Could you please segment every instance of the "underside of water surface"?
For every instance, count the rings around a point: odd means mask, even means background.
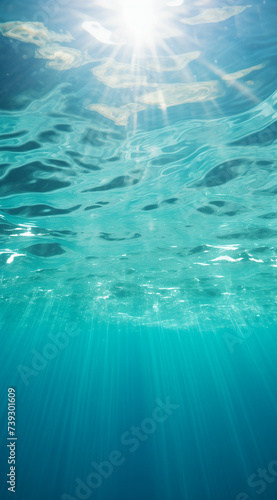
[[[43,9],[28,2],[25,13],[16,17],[16,4],[3,8],[0,26],[2,71],[0,148],[1,158],[0,194],[1,198],[1,295],[6,313],[20,316],[26,308],[66,301],[74,315],[100,317],[109,321],[180,327],[201,323],[222,325],[234,322],[241,326],[266,318],[274,322],[276,313],[277,229],[276,225],[277,167],[276,142],[277,134],[276,43],[274,48],[276,10],[273,2],[236,6],[230,2],[205,9],[176,2],[159,5],[156,38],[148,40],[147,22],[140,39],[134,41],[113,16],[113,5],[78,6],[68,2]]]

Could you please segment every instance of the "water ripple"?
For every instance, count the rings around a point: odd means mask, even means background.
[[[39,303],[51,289],[58,300],[68,299],[76,312],[81,303],[82,315],[97,314],[105,319],[180,327],[204,319],[223,324],[231,319],[235,309],[242,311],[237,321],[243,323],[246,316],[269,315],[276,317],[277,263],[276,197],[277,193],[277,107],[275,34],[265,39],[262,33],[256,33],[255,16],[263,16],[264,7],[230,6],[196,10],[187,8],[176,21],[180,35],[169,38],[168,50],[160,50],[161,54],[144,53],[138,58],[128,56],[128,45],[123,55],[116,30],[104,28],[97,20],[89,23],[81,34],[58,19],[51,30],[41,23],[9,20],[0,24],[1,40],[5,48],[1,56],[7,75],[14,75],[13,82],[1,93],[0,164],[0,263],[2,274],[2,298],[20,302],[21,295]],[[250,37],[241,28],[246,19],[254,26]],[[249,50],[249,45],[255,35],[256,49]],[[265,33],[270,25],[264,20]],[[16,50],[12,48],[15,41],[19,43]]]

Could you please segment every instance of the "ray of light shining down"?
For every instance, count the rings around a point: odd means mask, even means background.
[[[277,500],[276,368],[277,272],[277,17],[276,0],[194,0],[43,0],[0,0],[0,320],[1,394],[0,500],[45,500]]]

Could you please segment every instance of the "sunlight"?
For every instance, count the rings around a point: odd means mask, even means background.
[[[155,37],[155,30],[157,25],[158,9],[155,5],[157,3],[152,0],[121,0],[121,14],[122,22],[125,28],[128,39],[136,45],[139,46],[152,44]]]

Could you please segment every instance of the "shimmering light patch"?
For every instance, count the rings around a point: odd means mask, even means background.
[[[0,32],[5,36],[17,39],[23,42],[35,44],[40,47],[35,53],[35,58],[41,58],[50,60],[47,66],[53,69],[60,70],[66,70],[74,67],[78,67],[83,64],[89,62],[89,60],[86,56],[84,57],[80,51],[72,48],[64,47],[54,42],[71,42],[73,39],[72,35],[68,32],[64,34],[50,31],[40,22],[18,22],[5,23],[0,25]]]
[[[252,66],[253,67],[243,69],[230,74],[224,74],[220,77],[224,80],[228,82],[231,82],[238,79],[242,78],[247,75],[254,71],[260,70],[264,68],[264,64],[258,64],[260,65]]]
[[[87,21],[82,24],[82,28],[89,33],[96,39],[101,42],[106,44],[115,45],[118,43],[114,41],[112,39],[112,32],[104,27],[103,27],[101,23],[97,21]]]
[[[92,72],[95,77],[104,84],[113,88],[146,87],[157,87],[157,83],[150,83],[147,81],[146,70],[150,69],[158,72],[169,71],[178,71],[182,69],[191,61],[199,57],[200,53],[196,51],[189,53],[181,54],[176,56],[172,56],[157,58],[144,58],[140,59],[139,63],[133,65],[126,63],[122,63],[110,58],[101,64],[93,68]],[[159,87],[164,89],[167,85],[159,85]],[[170,89],[174,90],[172,85]]]
[[[20,234],[20,236],[25,236],[29,237],[30,236],[34,236],[34,234],[30,231],[32,230],[27,230],[29,231]]]
[[[159,85],[158,90],[144,94],[137,98],[137,101],[149,105],[156,105],[164,109],[168,107],[186,103],[201,102],[212,100],[223,95],[222,89],[217,81],[209,81],[207,82],[203,82],[187,84],[167,84]]]
[[[234,251],[238,250],[240,246],[239,244],[235,245],[212,245],[208,244],[205,246],[212,248],[225,250],[229,251],[230,250],[234,250]]]
[[[14,253],[7,259],[7,264],[11,264],[14,260],[14,258],[19,256],[23,256],[26,254],[22,254]]]
[[[169,56],[165,57],[150,58],[141,59],[142,64],[148,69],[159,72],[170,71],[179,71],[183,69],[193,60],[197,59],[200,55],[200,51],[193,51],[195,52],[190,52],[182,54]]]
[[[38,49],[35,53],[35,58],[41,58],[51,60],[47,63],[47,67],[58,70],[67,70],[74,67],[78,67],[84,64],[89,61],[84,60],[83,56],[81,52],[75,49],[58,45],[51,45]]]
[[[117,125],[127,126],[128,121],[129,117],[134,113],[146,109],[145,106],[141,105],[137,103],[131,103],[126,105],[119,108],[113,107],[103,104],[92,104],[86,108],[97,112],[103,116],[113,121]]]
[[[242,12],[247,8],[251,7],[251,5],[244,6],[227,6],[219,8],[213,8],[204,10],[203,12],[193,17],[189,18],[185,18],[181,19],[182,22],[189,25],[195,25],[209,23],[217,23],[228,19]]]
[[[42,46],[50,42],[71,42],[73,39],[72,35],[68,32],[64,33],[57,33],[53,31],[49,31],[42,23],[38,22],[30,22],[12,21],[14,22],[0,23],[0,32],[5,36],[19,40],[23,42],[30,43],[40,46]]]
[[[242,260],[242,258],[236,259],[233,258],[229,256],[220,256],[212,260],[212,262],[221,261],[236,262]]]
[[[122,63],[118,62],[111,58],[108,58],[104,63],[93,68],[92,72],[97,79],[106,85],[115,88],[125,88],[139,86],[152,86],[155,84],[148,84],[147,81],[146,76],[144,76],[135,72],[135,68],[132,68],[130,64],[126,63]]]

